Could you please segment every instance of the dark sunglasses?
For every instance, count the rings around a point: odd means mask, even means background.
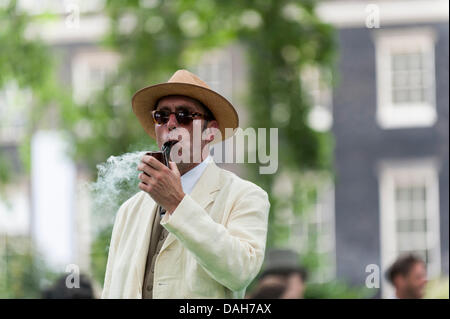
[[[173,112],[165,110],[155,110],[153,111],[152,112],[152,117],[155,123],[158,124],[166,124],[168,121],[171,114],[175,114],[176,119],[179,124],[186,125],[190,124],[194,119],[196,117],[204,118],[207,119],[205,115],[200,113],[194,112],[190,112],[186,110],[180,110]]]

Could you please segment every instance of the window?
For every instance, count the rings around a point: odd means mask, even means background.
[[[21,178],[10,185],[9,183],[2,191],[3,192],[0,197],[0,236],[6,235],[17,236],[25,236],[29,234],[30,216],[30,204],[28,194],[29,194],[28,187],[28,182],[26,178]]]
[[[391,94],[393,105],[400,106],[403,104],[412,103],[431,103],[428,92],[429,88],[426,84],[427,72],[425,67],[426,63],[426,56],[420,52],[410,52],[408,53],[393,53],[391,56],[391,85],[392,89]]]
[[[310,276],[310,282],[323,283],[332,280],[335,276],[336,261],[335,250],[335,234],[334,211],[334,188],[332,184],[326,184],[319,189],[317,202],[313,206],[311,210],[303,216],[299,218],[292,226],[292,233],[289,245],[296,251],[300,250],[301,255],[305,255],[312,252],[318,257],[318,266]]]
[[[236,47],[230,46],[225,48],[211,50],[202,54],[198,64],[192,67],[194,73],[198,75],[211,89],[217,92],[233,103],[233,97],[241,92],[242,86],[239,81],[244,78],[244,74],[239,74],[243,70],[245,66],[241,65],[243,57],[241,51]],[[211,149],[214,154],[220,154],[220,156],[215,155],[214,158],[217,161],[222,162],[226,159],[221,158],[222,154],[228,154],[236,153],[237,157],[245,155],[237,153],[244,150],[238,147],[233,148],[237,141],[235,136],[226,142],[213,145]],[[246,121],[247,117],[245,110],[239,110],[241,127]],[[226,168],[238,173],[239,170],[238,166],[230,165]],[[234,103],[236,107],[236,101]]]
[[[118,67],[119,63],[119,59],[118,55],[112,52],[96,51],[82,51],[76,55],[72,63],[72,80],[74,99],[76,102],[81,104],[86,102],[92,94],[102,89],[105,85],[109,76],[111,76]]]
[[[233,89],[232,85],[233,81],[233,63],[232,48],[225,49],[221,49],[210,51],[203,55],[201,63],[195,69],[197,75],[208,84],[211,88],[219,93],[229,100],[232,100]]]
[[[332,115],[331,73],[329,70],[321,69],[317,67],[307,67],[301,74],[301,80],[302,86],[304,86],[306,90],[304,90],[309,96],[312,106],[308,118],[309,125],[314,129],[318,131],[326,131],[330,130],[333,122]]]
[[[376,46],[377,80],[377,121],[382,128],[431,127],[436,121],[434,72],[434,35],[432,31],[427,29],[410,29],[406,31],[384,31],[375,35]]]
[[[18,143],[24,136],[27,117],[26,116],[27,112],[26,110],[31,108],[32,98],[31,90],[20,89],[15,82],[8,82],[0,91],[0,143]]]
[[[401,163],[397,162],[385,163],[381,164],[380,181],[381,233],[382,265],[383,273],[391,265],[398,256],[404,253],[413,253],[421,257],[427,263],[428,277],[434,277],[440,274],[440,259],[438,189],[438,176],[436,166],[432,160]],[[393,293],[392,287],[383,284],[383,297],[390,297]]]

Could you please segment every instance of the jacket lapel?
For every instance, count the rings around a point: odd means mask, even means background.
[[[219,180],[219,176],[220,170],[215,163],[211,161],[206,168],[201,177],[200,177],[190,195],[202,208],[206,208],[214,199],[217,193],[220,188]],[[170,232],[162,247],[161,252],[169,246],[175,241],[176,237]]]
[[[145,194],[145,199],[142,205],[143,207],[138,211],[141,215],[140,230],[141,235],[142,233],[141,239],[136,242],[136,254],[134,255],[136,259],[134,263],[136,267],[136,271],[137,279],[142,284],[144,276],[146,262],[148,253],[148,249],[151,236],[152,228],[153,223],[156,216],[156,211],[157,205],[149,195]]]

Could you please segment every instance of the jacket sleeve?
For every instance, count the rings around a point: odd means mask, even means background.
[[[125,208],[125,204],[120,207],[117,213],[114,224],[112,232],[111,238],[108,255],[106,270],[105,274],[104,285],[101,298],[103,299],[114,298],[110,291],[112,279],[113,266],[115,262],[116,254],[118,246],[121,236],[123,227],[122,222]]]
[[[245,191],[238,197],[233,206],[227,222],[225,226],[214,221],[204,209],[187,194],[172,214],[166,214],[160,223],[177,238],[195,257],[197,261],[211,277],[232,291],[240,291],[246,288],[259,272],[263,262],[266,242],[269,207],[268,194],[258,187],[251,187]]]

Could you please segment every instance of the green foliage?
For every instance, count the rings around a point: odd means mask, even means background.
[[[309,284],[306,286],[304,299],[353,299],[370,298],[374,296],[376,292],[370,290],[366,288],[358,287],[351,287],[341,281],[337,280],[321,284]]]
[[[0,153],[0,188],[1,190],[9,179],[10,181],[11,168],[12,166],[10,161],[6,159],[2,153]],[[0,199],[1,201],[2,197],[0,194]]]
[[[112,231],[112,225],[103,229],[96,237],[91,247],[91,260],[93,275],[92,273],[94,279],[103,286],[106,269],[109,245],[111,237]]]
[[[16,4],[16,0],[11,0],[6,8],[0,10],[0,41],[1,45],[0,56],[0,89],[9,80],[14,79],[20,87],[30,87],[34,89],[41,89],[42,80],[46,78],[50,70],[46,66],[51,65],[47,48],[41,43],[35,40],[27,40],[24,36],[25,30],[31,18],[23,13],[19,13]]]
[[[3,236],[0,240],[0,260],[1,264],[0,271],[0,298],[40,298],[43,285],[55,279],[56,275],[48,268],[40,256],[33,250],[29,239],[20,237],[11,237]]]

